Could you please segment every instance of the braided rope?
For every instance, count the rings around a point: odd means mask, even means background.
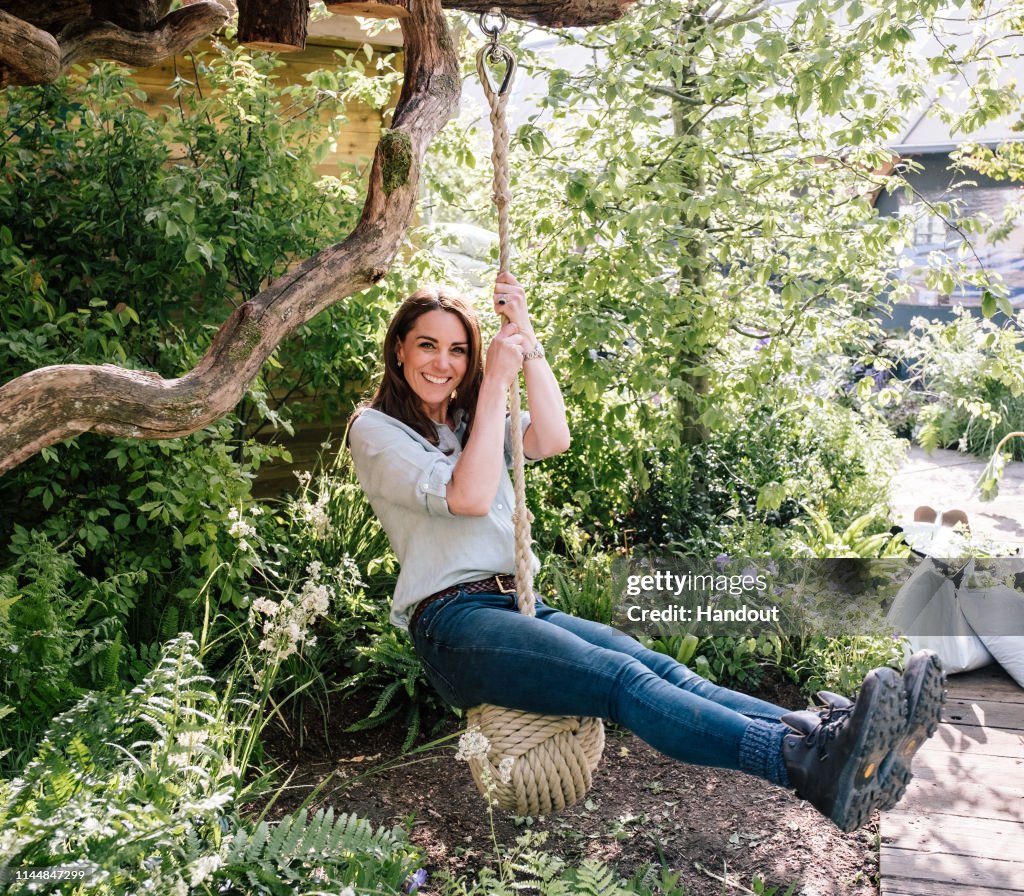
[[[469,761],[479,791],[504,808],[522,815],[538,815],[561,809],[579,800],[591,786],[592,775],[602,755],[605,737],[602,719],[587,717],[554,717],[485,704],[469,709],[466,724],[479,728],[489,742],[487,759]],[[515,69],[515,57],[498,44],[495,32],[491,44],[481,48],[476,57],[477,72],[490,108],[492,135],[493,199],[498,215],[499,249],[499,274],[510,271],[511,247],[509,165],[509,136],[506,111],[509,94],[507,89]],[[535,616],[531,542],[531,516],[526,504],[525,471],[520,390],[518,380],[510,386],[509,397],[514,496],[515,570],[519,612],[529,616]],[[493,84],[486,62],[504,60],[508,68],[500,90]],[[501,761],[509,758],[513,760],[509,780],[501,780]]]
[[[499,273],[506,273],[510,271],[511,249],[510,209],[512,196],[510,187],[508,146],[510,141],[506,113],[509,93],[495,88],[486,63],[494,51],[492,46],[484,46],[478,52],[476,58],[477,72],[490,108],[490,120],[492,132],[493,199],[498,215],[499,253]],[[535,615],[535,600],[533,588],[531,516],[526,503],[525,488],[525,462],[519,385],[517,381],[510,386],[509,395],[515,505],[514,513],[515,553],[515,568],[519,611],[529,616]],[[506,65],[514,68],[514,62],[510,56],[505,56]]]

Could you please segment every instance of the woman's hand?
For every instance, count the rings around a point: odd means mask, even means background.
[[[523,356],[527,349],[524,338],[519,331],[518,325],[514,323],[505,323],[492,340],[487,351],[485,367],[486,378],[492,378],[507,389],[516,379],[523,365]]]
[[[534,347],[536,339],[527,308],[525,291],[511,273],[502,273],[497,276],[494,292],[494,308],[497,313],[504,315],[509,322],[517,325],[519,334],[523,339],[525,350],[529,350]]]

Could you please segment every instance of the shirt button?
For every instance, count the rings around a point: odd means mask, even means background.
[[[422,491],[426,492],[428,488],[428,486],[426,483],[422,483],[420,487]]]
[[[496,506],[497,511],[498,510],[502,510],[503,509],[503,505],[500,503],[499,502]]]

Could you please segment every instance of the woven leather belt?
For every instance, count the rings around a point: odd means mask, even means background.
[[[463,592],[470,594],[490,593],[495,594],[516,594],[515,577],[510,574],[499,574],[488,578],[455,585],[429,595],[417,604],[409,620],[408,627],[410,632],[414,631],[420,617],[428,605],[438,600]]]

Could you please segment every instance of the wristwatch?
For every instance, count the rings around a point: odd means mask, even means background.
[[[531,360],[545,357],[545,352],[542,344],[538,341],[533,349],[527,352],[523,356],[523,361],[524,363]]]

